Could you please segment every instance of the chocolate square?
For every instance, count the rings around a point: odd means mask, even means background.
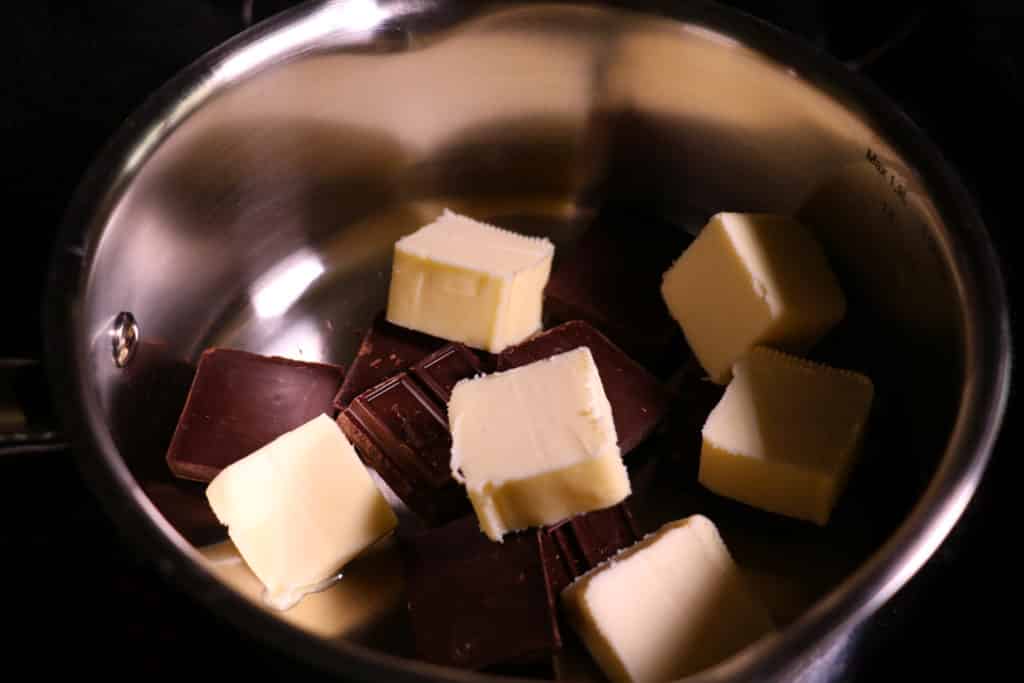
[[[659,372],[672,368],[686,348],[679,325],[671,318],[660,291],[662,275],[695,238],[681,228],[623,211],[601,215],[569,253],[556,264],[545,291],[545,315],[551,323],[558,323],[578,319],[588,321],[649,368]]]
[[[395,325],[386,321],[382,312],[376,316],[372,325],[365,334],[356,356],[351,363],[343,383],[334,401],[336,410],[343,410],[358,395],[400,372],[406,370],[415,363],[446,344],[445,340]]]
[[[482,366],[477,356],[462,344],[450,344],[418,362],[411,369],[412,374],[437,397],[444,407],[447,415],[447,405],[455,384],[464,379],[479,375],[482,371]]]
[[[452,442],[447,417],[447,401],[452,386],[461,379],[475,375],[480,371],[480,363],[472,352],[460,344],[449,344],[423,359],[408,372],[402,372],[355,397],[336,419],[366,464],[375,469],[396,494],[414,513],[431,526],[445,523],[467,513],[470,507],[464,488],[452,478],[449,465]]]
[[[571,321],[541,333],[521,344],[504,350],[498,357],[498,371],[507,370],[583,346],[590,349],[612,410],[621,452],[625,456],[650,435],[669,407],[669,392],[649,371],[632,359],[589,323],[582,321]]]
[[[471,515],[413,537],[404,544],[408,602],[418,656],[435,663],[474,669],[484,669],[509,674],[549,674],[559,666],[555,657],[562,649],[563,637],[558,618],[559,593],[576,578],[640,539],[628,505],[621,504],[576,516],[552,526],[518,532],[505,537],[503,543],[492,542],[481,533],[476,517]]]
[[[338,417],[338,423],[367,465],[373,467],[410,509],[430,525],[440,524],[464,514],[468,508],[468,500],[462,487],[452,478],[449,467],[451,439],[443,409],[420,388],[407,373],[401,373],[357,397]]]
[[[610,507],[575,516],[545,528],[545,533],[551,540],[555,552],[563,567],[563,571],[552,570],[550,574],[554,583],[553,588],[557,594],[572,581],[623,549],[640,540],[640,535],[627,502]]]
[[[166,455],[169,468],[179,478],[210,482],[221,470],[265,445],[279,436],[300,426],[321,414],[333,414],[332,402],[343,380],[344,370],[340,366],[297,361],[278,357],[270,357],[233,349],[211,348],[202,354],[186,401]]]
[[[535,529],[506,536],[502,543],[492,542],[481,532],[475,516],[469,516],[411,538],[404,547],[408,603],[417,656],[432,663],[477,670],[511,666],[522,667],[535,662],[546,664],[562,646],[557,617],[557,598],[548,576],[543,547],[547,542],[542,531]]]

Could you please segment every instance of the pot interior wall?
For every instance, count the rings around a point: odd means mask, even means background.
[[[438,31],[383,34],[373,43],[342,34],[317,49],[249,74],[206,95],[202,105],[164,138],[97,218],[86,266],[87,285],[79,333],[94,340],[90,387],[122,456],[157,506],[191,540],[201,547],[220,540],[209,528],[200,486],[172,480],[163,459],[199,353],[216,344],[309,360],[350,362],[365,326],[386,301],[392,243],[449,207],[511,228],[551,236],[562,250],[572,244],[596,214],[613,210],[641,239],[656,221],[694,232],[716,211],[767,211],[798,215],[821,237],[850,301],[848,319],[813,352],[815,358],[869,374],[878,392],[868,443],[831,523],[823,529],[760,513],[704,493],[668,449],[650,454],[660,491],[676,514],[703,511],[719,524],[727,542],[783,625],[859,566],[896,529],[936,470],[959,405],[963,375],[962,310],[938,236],[946,228],[913,164],[848,97],[707,27],[645,19],[610,11],[537,7],[489,13]],[[141,346],[127,369],[114,368],[105,331],[118,311],[131,311],[141,326]],[[383,600],[381,611],[321,634],[356,638],[401,652],[408,646],[383,634],[396,603]],[[387,569],[389,591],[401,589],[393,564]],[[236,55],[219,68],[244,70],[244,60]],[[256,585],[236,577],[234,583],[256,596]]]

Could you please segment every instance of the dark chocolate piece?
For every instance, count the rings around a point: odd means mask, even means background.
[[[693,472],[696,478],[702,444],[702,429],[708,417],[723,395],[725,387],[712,382],[695,357],[691,357],[669,380],[669,386],[674,398],[670,413],[670,419],[666,421],[672,452],[681,463]]]
[[[586,320],[606,334],[617,344],[648,367],[659,372],[672,368],[686,347],[678,324],[672,318],[662,298],[660,287],[663,274],[695,238],[678,227],[625,215],[606,215],[598,218],[566,257],[556,264],[545,291],[545,314],[552,324],[578,319]]]
[[[562,649],[552,658],[552,671],[548,678],[560,681],[572,681],[580,683],[595,683],[608,680],[599,667],[576,632],[570,627],[565,627],[564,622],[561,629],[562,641]]]
[[[562,646],[557,617],[557,594],[552,589],[543,555],[544,533],[538,529],[507,535],[501,543],[492,542],[481,532],[475,516],[469,516],[412,538],[404,547],[408,603],[417,656],[432,663],[477,670],[527,666],[535,661],[546,665]]]
[[[635,543],[641,538],[628,504],[624,502],[611,507],[575,516],[545,528],[545,533],[551,540],[554,550],[563,570],[549,570],[556,595],[572,581],[623,549]]]
[[[165,518],[188,541],[197,547],[208,545],[225,540],[227,536],[226,529],[216,517],[205,495],[205,484],[197,482],[175,479],[170,482],[145,481],[140,484],[142,489]]]
[[[540,529],[539,540],[541,552],[545,573],[552,593],[557,599],[563,589],[571,583],[576,578],[587,570],[577,571],[580,567],[575,550],[565,551],[559,541],[559,536],[551,531],[552,527],[544,527]],[[569,553],[573,553],[570,558]]]
[[[334,400],[336,410],[343,410],[358,395],[396,374],[407,369],[415,363],[447,343],[445,340],[389,323],[381,312],[376,318],[364,336],[356,356],[350,364],[343,383]]]
[[[589,348],[597,366],[605,393],[611,405],[621,452],[626,456],[652,432],[669,407],[669,392],[657,379],[587,322],[573,320],[546,331],[519,345],[507,349],[498,356],[498,371],[507,370],[583,346]]]
[[[162,340],[150,338],[139,343],[131,362],[112,378],[110,412],[111,434],[126,464],[139,485],[169,523],[193,545],[200,546],[222,541],[227,537],[225,527],[217,520],[206,498],[204,484],[175,477],[168,467],[165,458],[196,373],[195,365],[180,358],[173,347]]]
[[[451,439],[443,408],[432,398],[406,373],[400,373],[354,399],[338,418],[338,424],[347,435],[366,464],[374,468],[411,510],[430,525],[440,524],[464,514],[468,509],[468,500],[462,487],[452,478],[449,467]]]
[[[700,432],[710,413],[721,399],[726,387],[712,382],[695,357],[691,357],[672,377],[667,384],[675,399],[673,414],[678,414],[692,431]]]
[[[196,373],[166,456],[171,471],[178,477],[206,482],[211,480],[224,468],[248,455],[281,435],[298,427],[321,414],[333,414],[332,403],[345,373],[341,366],[304,362],[229,349],[207,349],[201,356]]]
[[[464,488],[453,479],[449,467],[451,444],[446,408],[451,388],[459,380],[480,373],[480,363],[474,354],[461,344],[449,344],[423,359],[408,372],[402,372],[355,397],[339,415],[337,421],[366,464],[373,467],[412,511],[431,526],[442,524],[465,514],[470,508]]]
[[[412,371],[416,378],[436,396],[446,408],[454,385],[461,380],[480,374],[482,370],[480,361],[475,354],[462,344],[450,344],[435,352],[414,365]]]

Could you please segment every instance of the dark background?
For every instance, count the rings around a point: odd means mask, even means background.
[[[20,2],[4,9],[4,81],[0,89],[0,204],[6,211],[0,255],[0,291],[7,294],[0,357],[38,357],[41,346],[39,303],[50,245],[71,193],[104,141],[146,96],[184,66],[246,25],[249,11],[242,0],[96,0],[92,2]],[[145,559],[121,539],[79,477],[69,453],[0,456],[0,578],[13,599],[3,602],[5,664],[31,663],[39,675],[72,667],[82,674],[144,675],[192,675],[212,669],[270,679],[306,680],[314,674],[244,638],[162,580]],[[1024,111],[1024,23],[1018,1],[928,3],[753,0],[729,3],[794,32],[861,71],[901,105],[940,147],[975,195],[1000,250],[1013,294],[1017,284],[1013,236],[1018,224]],[[874,680],[899,673],[917,678],[957,674],[975,680],[1002,677],[1003,667],[1012,666],[1017,603],[1015,510],[1009,504],[1016,426],[1010,418],[993,463],[969,512],[929,564],[872,623],[852,680]],[[256,20],[294,2],[255,0],[249,9]]]

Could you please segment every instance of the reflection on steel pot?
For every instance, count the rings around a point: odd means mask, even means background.
[[[213,525],[199,486],[172,479],[163,456],[201,350],[216,344],[316,361],[348,362],[362,330],[385,302],[392,243],[446,207],[570,245],[595,212],[607,206],[632,207],[636,239],[645,240],[646,215],[687,226],[693,217],[721,210],[779,212],[798,216],[818,234],[846,288],[851,312],[828,349],[832,357],[873,377],[878,391],[876,419],[866,451],[830,524],[822,530],[744,511],[682,486],[679,508],[708,510],[783,629],[700,676],[698,680],[790,680],[850,654],[855,630],[923,565],[966,507],[990,456],[1008,391],[1010,340],[1003,282],[988,237],[959,181],[920,132],[872,87],[827,58],[760,23],[709,4],[641,2],[651,13],[565,3],[460,3],[437,0],[314,2],[261,24],[214,51],[163,88],[127,122],[83,183],[68,215],[51,274],[47,325],[51,377],[86,472],[111,513],[172,578],[239,627],[329,670],[371,680],[477,680],[480,675],[437,668],[402,657],[409,649],[393,625],[402,578],[387,544],[354,569],[341,594],[325,593],[282,619],[259,604],[256,587]],[[123,312],[134,322],[112,363],[111,330]]]

